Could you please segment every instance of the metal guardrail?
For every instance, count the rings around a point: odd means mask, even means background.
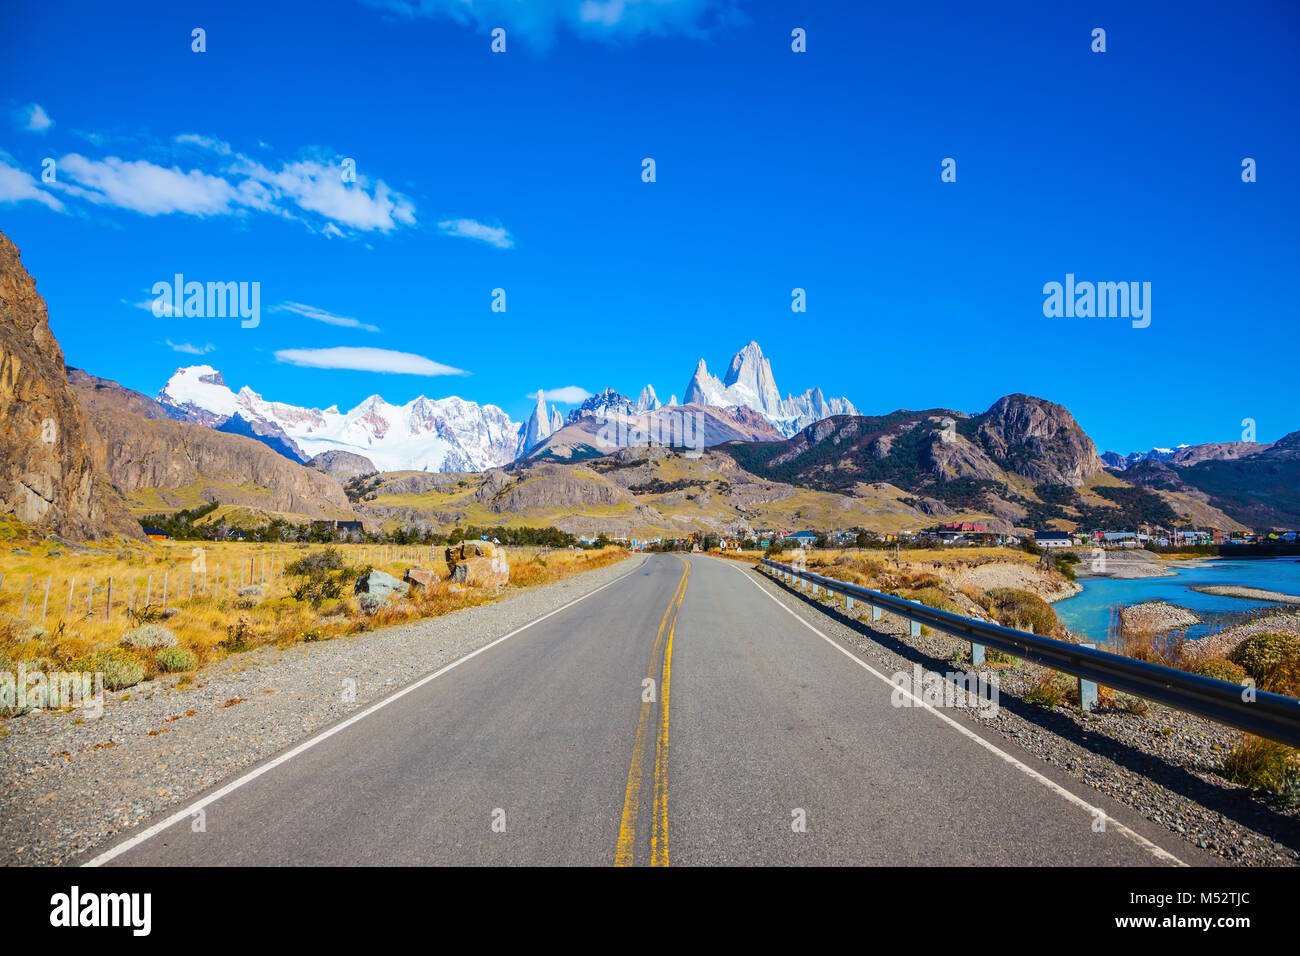
[[[1241,685],[1127,657],[1087,646],[1068,643],[1000,625],[968,618],[763,558],[760,564],[792,581],[798,580],[871,606],[873,620],[879,618],[877,608],[910,620],[916,634],[921,624],[971,642],[973,663],[982,663],[984,646],[1073,675],[1079,679],[1126,692],[1300,748],[1300,699],[1251,688],[1249,695]],[[1081,701],[1087,706],[1087,691],[1082,688]]]

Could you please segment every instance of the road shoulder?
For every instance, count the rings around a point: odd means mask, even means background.
[[[136,687],[129,694],[107,694],[102,718],[85,720],[78,712],[33,713],[7,722],[8,736],[0,739],[0,762],[5,767],[0,824],[0,860],[9,865],[83,863],[90,848],[101,848],[168,811],[174,811],[227,780],[289,750],[301,742],[466,655],[636,570],[646,558],[636,555],[615,564],[448,615],[318,643],[264,649],[222,660],[189,686]]]

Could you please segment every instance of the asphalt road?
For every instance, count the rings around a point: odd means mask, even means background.
[[[113,843],[97,861],[114,865],[513,864],[642,865],[776,864],[1168,865],[1192,861],[1187,845],[1024,755],[1011,755],[965,717],[927,708],[894,706],[888,679],[800,620],[817,618],[742,565],[700,556],[652,555],[627,575],[385,703],[372,706],[319,741],[272,758],[252,780],[235,779],[208,792],[201,818],[183,811]]]

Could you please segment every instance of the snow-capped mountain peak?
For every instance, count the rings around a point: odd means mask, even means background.
[[[395,405],[374,393],[343,414],[335,403],[323,410],[270,401],[246,386],[235,393],[227,387],[220,373],[208,365],[179,368],[156,397],[159,402],[179,410],[190,421],[218,429],[236,415],[249,423],[258,436],[278,438],[305,459],[332,449],[364,455],[382,470],[477,471],[510,463],[514,457],[521,429],[498,406],[478,404],[455,397],[433,400],[422,395],[403,405]]]
[[[781,399],[770,364],[757,342],[752,341],[733,356],[724,381],[709,373],[704,358],[700,360],[684,394],[683,403],[719,407],[744,406],[760,413],[781,433],[790,436],[821,419],[835,415],[858,415],[858,410],[845,398],[826,399],[819,388],[812,388],[802,394]]]

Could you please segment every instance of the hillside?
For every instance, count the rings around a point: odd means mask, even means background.
[[[1123,472],[1125,479],[1150,488],[1171,488],[1196,497],[1248,527],[1259,528],[1295,529],[1300,526],[1300,432],[1292,432],[1270,445],[1258,446],[1250,454],[1225,457],[1197,456],[1190,464],[1173,466],[1149,461]]]
[[[50,328],[47,307],[21,262],[19,250],[7,236],[0,232],[0,515],[11,515],[24,524],[72,538],[100,538],[117,534],[139,537],[143,533],[97,465],[93,452],[97,439],[64,375],[64,355]]]
[[[1142,523],[1172,524],[1193,522],[1232,529],[1241,525],[1205,499],[1179,487],[1145,489],[1107,473],[1092,441],[1063,406],[1017,393],[1000,399],[987,411],[974,417],[950,410],[898,411],[886,416],[842,416],[815,424],[787,441],[728,445],[720,447],[749,472],[795,485],[841,492],[861,482],[887,482],[907,492],[937,501],[948,508],[989,516],[994,527],[1074,529],[1081,526],[1132,526]],[[935,514],[935,508],[911,498],[906,500]]]
[[[772,528],[784,529],[868,526],[885,530],[919,529],[935,520],[925,512],[903,501],[904,493],[890,486],[862,484],[846,493],[804,489],[753,475],[738,466],[730,455],[708,450],[698,457],[661,447],[625,449],[607,457],[576,463],[534,461],[478,474],[387,473],[357,479],[346,486],[360,515],[385,527],[407,524],[441,530],[458,525],[555,527],[577,534],[605,533],[633,537],[676,536],[700,529],[732,534]]]
[[[271,517],[281,517],[298,523],[319,519],[354,519],[351,507],[338,482],[327,475],[292,462],[256,439],[230,434],[175,419],[171,410],[138,392],[70,368],[67,379],[96,431],[95,456],[136,515],[192,508],[214,501],[235,509],[245,523]]]

